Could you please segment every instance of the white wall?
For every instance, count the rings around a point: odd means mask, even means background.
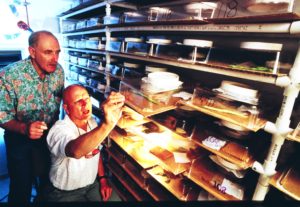
[[[48,30],[54,33],[60,40],[59,33],[59,21],[57,15],[71,8],[72,2],[77,0],[27,0],[30,4],[28,7],[28,14],[30,27],[35,31],[40,30]],[[27,22],[26,18],[24,19],[15,19],[15,21],[7,22],[8,16],[12,15],[7,6],[7,4],[4,4],[6,0],[0,0],[0,23],[1,27],[0,38],[0,50],[22,50],[22,58],[26,58],[29,54],[27,49],[28,45],[27,41],[30,34],[28,31],[23,31],[17,27],[16,22],[20,20]],[[3,131],[0,127],[0,175],[4,175],[7,174],[6,158],[5,147],[3,137]],[[4,36],[5,33],[10,34],[19,33],[18,38],[10,39],[5,39]],[[22,7],[20,13],[24,12],[22,13],[24,18],[25,6],[23,11]],[[24,2],[23,0],[20,2]]]

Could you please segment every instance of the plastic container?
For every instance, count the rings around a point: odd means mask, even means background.
[[[185,13],[189,14],[191,18],[200,20],[213,18],[215,12],[217,8],[217,3],[215,2],[195,2],[185,5],[184,9]]]
[[[182,52],[180,58],[177,60],[190,62],[192,63],[199,62],[203,63],[207,63],[213,43],[212,41],[195,39],[184,39],[182,44],[184,52]]]
[[[123,77],[127,79],[141,79],[145,74],[144,68],[139,64],[132,62],[124,62],[122,66],[123,68]]]
[[[143,39],[142,38],[138,38],[128,37],[124,39],[124,50],[121,50],[122,52],[134,54],[141,55],[147,55],[148,49],[148,44],[144,43]]]
[[[86,27],[86,20],[81,20],[77,22],[76,25],[76,30],[79,30],[87,28]]]
[[[91,27],[100,26],[102,22],[102,18],[98,17],[94,17],[89,19],[88,19],[86,23],[86,27]]]
[[[142,22],[146,22],[147,20],[147,13],[143,12],[133,11],[129,11],[131,12],[125,12],[121,15],[120,19],[120,23],[125,23]]]
[[[89,49],[100,49],[99,46],[100,41],[100,37],[91,37],[93,38],[88,38],[90,39],[86,40],[86,48]]]
[[[214,65],[240,70],[245,70],[261,72],[277,74],[279,67],[278,68],[281,53],[282,45],[277,43],[259,42],[241,42],[239,48],[234,47],[228,48],[215,47],[211,50],[210,59],[208,62]],[[270,61],[274,61],[272,65],[270,65]],[[225,58],[224,54],[229,53]]]
[[[253,118],[252,107],[253,105],[231,99],[224,99],[219,96],[218,92],[214,92],[210,90],[204,89],[197,87],[194,91],[192,98],[192,104],[199,107],[220,118],[229,119],[234,123],[247,128],[254,128],[254,127],[258,120],[259,116],[256,112]]]
[[[150,56],[154,56],[159,58],[170,59],[175,59],[177,60],[180,56],[180,49],[177,44],[172,44],[172,40],[168,39],[163,39],[151,38],[146,42],[150,45],[149,54]]]
[[[137,85],[133,86],[132,84],[121,81],[119,90],[121,94],[125,96],[126,101],[135,108],[138,112],[143,113],[152,113],[158,110],[161,110],[166,107],[168,108],[175,105],[178,100],[178,98],[171,97],[174,92],[175,91],[169,91],[158,93],[148,93],[140,89],[141,85]]]
[[[119,52],[121,51],[122,41],[121,39],[115,37],[111,37],[109,43],[108,42],[106,50],[114,52]]]

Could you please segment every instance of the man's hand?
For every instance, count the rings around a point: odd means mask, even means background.
[[[102,178],[101,180],[100,178],[100,191],[102,198],[103,201],[108,201],[108,200],[110,197],[112,193],[112,188],[108,185],[107,180],[106,178]]]
[[[105,119],[106,123],[115,125],[118,121],[120,118],[122,114],[122,106],[123,106],[125,101],[125,97],[121,94],[117,92],[111,92],[111,94],[107,97],[106,101],[102,104],[103,112],[104,110]]]
[[[26,133],[30,139],[40,139],[42,136],[44,132],[44,130],[47,130],[48,128],[45,122],[40,121],[37,121],[29,123],[27,127],[27,131]]]

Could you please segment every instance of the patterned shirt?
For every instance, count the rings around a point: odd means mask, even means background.
[[[64,72],[62,68],[59,64],[54,72],[46,75],[44,79],[41,79],[32,64],[30,58],[28,59],[22,60],[0,69],[0,123],[5,123],[13,119],[24,122],[41,121],[45,121],[46,123],[51,125],[58,119],[60,103],[64,86]]]

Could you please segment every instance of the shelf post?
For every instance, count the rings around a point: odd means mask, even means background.
[[[285,87],[283,100],[280,112],[275,124],[276,130],[273,134],[272,138],[272,142],[269,151],[268,155],[264,163],[264,174],[260,175],[259,180],[257,185],[253,196],[253,200],[264,200],[265,196],[269,189],[269,181],[273,172],[275,172],[278,157],[282,146],[289,131],[290,119],[296,98],[298,97],[300,86],[300,45],[298,42],[298,50],[296,58],[293,66],[291,70],[289,75],[291,80],[290,84]]]

